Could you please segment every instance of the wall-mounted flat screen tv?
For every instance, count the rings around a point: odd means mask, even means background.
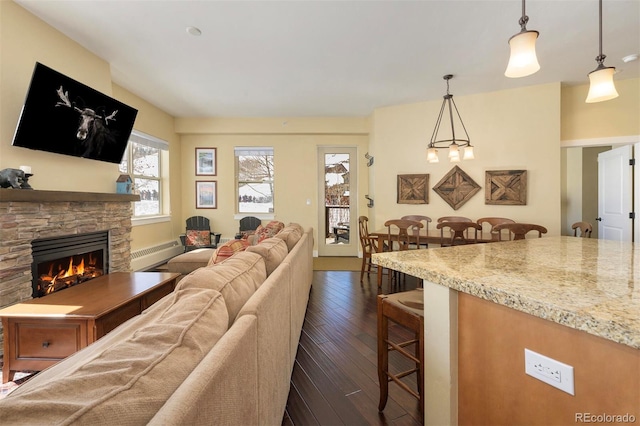
[[[13,145],[38,150],[120,164],[127,145],[137,113],[136,109],[62,74],[40,63],[36,63],[30,85],[13,140]]]

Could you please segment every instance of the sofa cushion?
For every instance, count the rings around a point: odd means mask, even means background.
[[[170,272],[176,272],[185,275],[193,271],[198,268],[206,266],[210,260],[215,250],[211,248],[202,248],[200,249],[195,249],[177,256],[171,259],[167,263],[167,267]]]
[[[268,277],[280,264],[288,254],[288,249],[284,240],[275,237],[273,238],[266,239],[256,245],[247,247],[246,251],[257,253],[263,257],[265,261],[266,271]]]
[[[225,243],[216,249],[209,260],[208,265],[212,265],[223,261],[237,253],[244,250],[249,246],[249,242],[245,239],[241,239],[239,240],[231,240]]]
[[[188,275],[177,284],[176,289],[193,288],[213,289],[222,293],[229,315],[229,327],[232,324],[241,308],[257,289],[266,280],[266,270],[264,258],[257,253],[245,252],[240,252],[220,263],[197,270]]]
[[[288,225],[282,229],[279,233],[275,235],[275,238],[279,238],[285,241],[289,252],[295,246],[302,236],[302,232],[297,228],[293,226]]]
[[[272,220],[268,224],[264,226],[260,225],[256,230],[256,234],[258,237],[258,242],[262,241],[266,239],[274,236],[284,228],[284,224],[283,222]]]
[[[214,290],[182,289],[168,295],[174,300],[159,317],[144,324],[125,338],[114,342],[86,362],[75,365],[73,371],[33,387],[26,383],[0,402],[3,424],[112,424],[125,425],[146,424],[165,403],[224,334],[228,325],[227,311],[220,293]]]

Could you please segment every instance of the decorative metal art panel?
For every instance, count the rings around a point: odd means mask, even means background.
[[[429,174],[406,174],[397,176],[397,204],[428,204],[429,200],[428,196],[429,192]]]
[[[527,170],[504,170],[502,171],[486,171],[485,200],[485,204],[492,205],[526,205],[527,181]]]
[[[480,190],[480,186],[467,175],[462,169],[455,165],[436,185],[433,189],[437,193],[455,210],[462,206]]]

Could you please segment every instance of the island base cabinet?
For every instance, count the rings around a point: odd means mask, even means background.
[[[592,423],[600,418],[600,423],[620,423],[640,421],[640,350],[527,314],[463,293],[458,293],[458,420],[460,425],[573,425],[581,423]],[[524,348],[529,349],[574,367],[575,397],[525,374]]]

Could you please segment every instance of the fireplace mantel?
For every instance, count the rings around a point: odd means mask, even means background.
[[[57,191],[35,190],[13,189],[0,188],[0,202],[113,202],[140,201],[139,195],[135,194],[99,193],[85,192]]]

